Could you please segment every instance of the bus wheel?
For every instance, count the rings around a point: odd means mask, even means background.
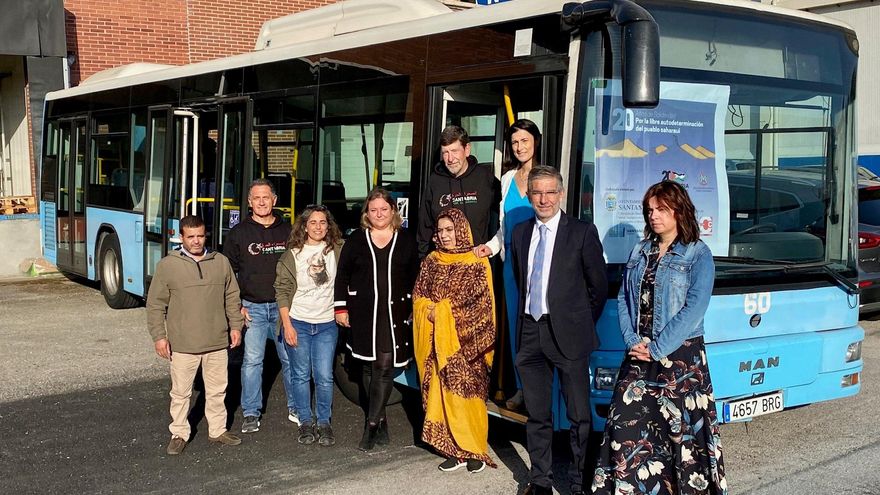
[[[100,256],[100,283],[101,291],[107,303],[111,308],[118,309],[132,308],[139,305],[139,301],[133,296],[123,290],[123,282],[122,278],[123,270],[121,252],[117,235],[113,233],[106,235],[101,243]]]
[[[368,385],[370,377],[369,375],[370,371],[368,367],[364,370],[364,363],[352,357],[349,351],[343,347],[337,350],[334,363],[334,380],[338,388],[345,398],[353,403],[361,405],[367,403],[367,391],[363,390],[364,379],[365,377]],[[386,405],[392,405],[401,402],[402,398],[401,392],[395,387],[392,391],[388,401]],[[368,374],[364,377],[364,372]]]

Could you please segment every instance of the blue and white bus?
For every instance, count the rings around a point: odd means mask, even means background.
[[[853,395],[860,390],[862,328],[858,326],[854,112],[858,41],[849,27],[817,16],[748,2],[724,1],[516,1],[455,12],[433,0],[351,0],[267,22],[252,53],[179,67],[136,64],[95,74],[80,86],[48,94],[41,190],[44,253],[63,271],[98,282],[110,307],[134,307],[145,295],[158,260],[176,245],[177,219],[192,211],[206,217],[210,248],[221,249],[228,230],[246,214],[246,184],[260,176],[274,181],[280,211],[293,216],[309,203],[326,203],[345,230],[357,228],[360,208],[368,191],[377,184],[392,190],[408,223],[417,221],[419,199],[432,164],[439,160],[437,137],[444,126],[457,123],[470,131],[477,159],[501,169],[504,127],[515,117],[536,121],[544,133],[540,163],[559,165],[567,185],[567,212],[597,223],[605,247],[612,296],[618,292],[625,257],[643,229],[639,200],[646,186],[663,178],[684,182],[698,206],[703,237],[716,255],[717,278],[706,320],[706,340],[718,408],[723,421],[740,421],[786,408]],[[599,321],[601,348],[592,355],[590,380],[596,428],[602,428],[623,350],[613,297]],[[500,400],[512,389],[510,357],[501,331],[490,413],[522,420]],[[557,427],[566,427],[564,411],[557,411]]]

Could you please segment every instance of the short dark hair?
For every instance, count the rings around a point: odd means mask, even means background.
[[[695,207],[685,187],[674,181],[664,180],[649,187],[643,198],[642,205],[645,224],[644,234],[646,239],[652,239],[656,237],[650,226],[648,204],[651,197],[664,204],[672,210],[677,224],[678,241],[684,244],[690,244],[700,239],[700,232],[696,217]]]
[[[205,222],[200,216],[196,215],[189,215],[182,217],[179,223],[179,227],[181,234],[185,228],[194,228],[205,227]]]
[[[545,165],[536,165],[531,168],[528,177],[527,191],[532,191],[532,185],[534,181],[541,179],[546,179],[553,178],[557,180],[558,187],[557,191],[562,191],[564,187],[563,179],[559,170],[554,167]]]
[[[259,178],[252,181],[248,188],[248,197],[250,197],[252,189],[255,187],[264,186],[268,186],[270,189],[273,196],[277,196],[274,185],[270,180],[263,178]]]
[[[456,142],[460,142],[463,147],[468,145],[470,142],[469,136],[466,130],[457,125],[450,125],[443,129],[440,135],[440,146],[448,146]]]

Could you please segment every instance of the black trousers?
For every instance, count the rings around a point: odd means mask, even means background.
[[[568,471],[573,491],[582,489],[583,475],[591,422],[589,378],[589,356],[575,360],[567,359],[560,353],[551,331],[549,316],[545,315],[538,322],[528,315],[522,315],[523,321],[520,345],[516,358],[516,367],[521,377],[524,400],[528,416],[526,427],[527,445],[531,464],[530,475],[532,483],[548,487],[552,486],[551,474],[553,425],[552,416],[552,389],[554,369],[558,371],[569,422],[571,423],[570,440],[573,462]]]

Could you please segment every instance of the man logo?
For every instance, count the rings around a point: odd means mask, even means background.
[[[764,369],[775,368],[779,367],[780,359],[779,355],[766,358],[766,362],[762,357],[753,362],[752,360],[740,362],[739,367],[739,373]]]
[[[752,374],[751,379],[751,386],[753,386],[760,385],[764,383],[764,376],[765,376],[764,372],[758,372],[760,373],[756,373]]]

